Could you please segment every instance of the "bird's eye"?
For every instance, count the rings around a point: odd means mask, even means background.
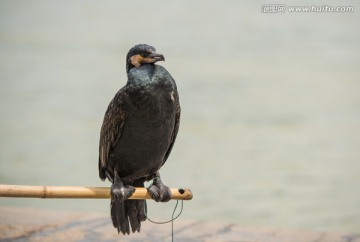
[[[149,54],[145,51],[141,51],[140,54],[142,57],[147,57],[148,55]]]

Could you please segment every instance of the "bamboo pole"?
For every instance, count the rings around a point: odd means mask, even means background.
[[[30,198],[56,198],[93,199],[103,199],[111,197],[110,192],[110,188],[102,187],[87,187],[65,186],[34,186],[12,185],[4,185],[0,184],[0,197],[7,197]],[[191,200],[193,196],[191,191],[188,189],[183,189],[171,188],[172,199],[179,200]],[[129,199],[151,199],[150,194],[148,193],[146,188],[140,187],[136,187],[136,190],[133,194]]]

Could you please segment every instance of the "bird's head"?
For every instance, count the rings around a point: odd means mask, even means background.
[[[158,61],[164,61],[165,59],[163,55],[161,54],[156,53],[156,52],[155,48],[149,45],[143,44],[138,44],[131,48],[128,53],[126,59],[127,65],[126,63],[127,72],[129,72],[131,68],[140,66],[143,64],[155,63]]]

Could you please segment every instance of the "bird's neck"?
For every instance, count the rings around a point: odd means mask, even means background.
[[[138,67],[134,66],[131,62],[127,62],[126,69],[127,73],[129,73],[131,69],[136,68],[140,68],[144,66],[151,66],[153,69],[155,65],[154,63],[149,63],[143,64]]]
[[[152,80],[155,70],[155,65],[153,64],[144,64],[139,67],[135,67],[131,68],[127,74],[128,78],[128,84],[137,86],[138,85],[140,86],[147,85],[152,82]]]

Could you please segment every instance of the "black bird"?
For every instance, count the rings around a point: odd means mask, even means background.
[[[136,187],[144,187],[144,182],[153,180],[152,184],[147,188],[152,198],[156,201],[166,202],[171,199],[170,189],[161,182],[159,170],[168,158],[174,144],[179,127],[180,117],[180,109],[179,98],[175,81],[166,69],[159,65],[154,65],[158,61],[165,61],[164,56],[157,53],[154,47],[144,44],[139,44],[130,49],[126,57],[126,68],[128,79],[126,85],[120,89],[110,103],[105,114],[100,134],[99,155],[99,175],[102,180],[108,179],[112,182],[111,191],[111,216],[114,227],[125,235],[130,233],[130,223],[132,232],[140,231],[141,221],[147,220],[144,210],[145,200],[127,200],[133,193]]]

